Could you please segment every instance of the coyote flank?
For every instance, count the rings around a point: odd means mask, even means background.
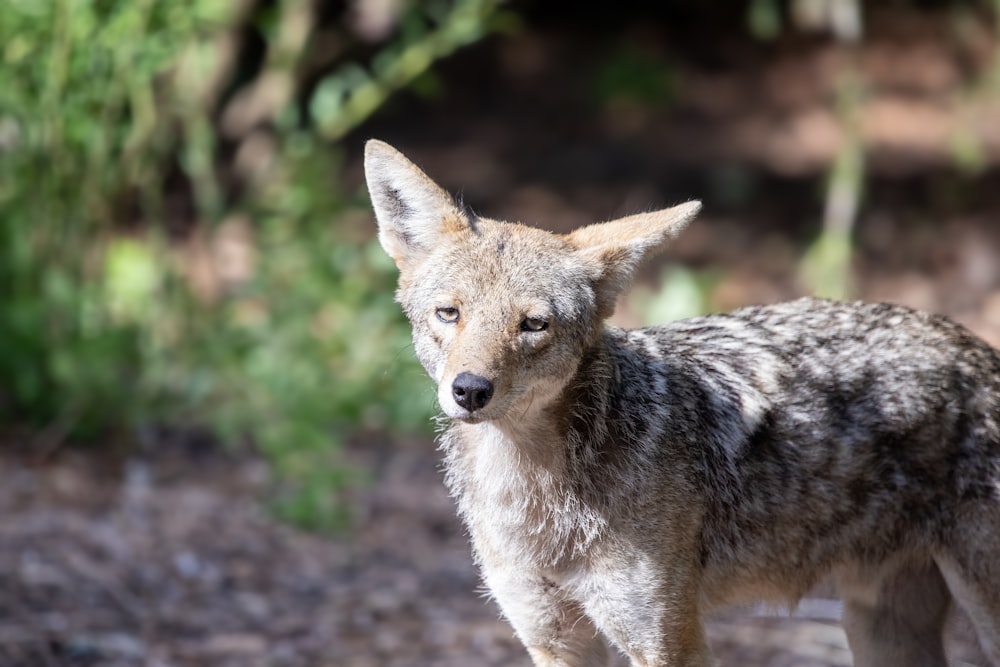
[[[943,666],[942,625],[952,598],[969,614],[991,663],[1000,667],[1000,355],[970,332],[945,318],[892,305],[801,300],[632,330],[604,324],[641,260],[662,248],[700,210],[697,202],[582,228],[565,235],[470,215],[395,148],[373,139],[366,146],[365,170],[382,245],[400,269],[397,297],[412,324],[415,353],[438,387],[438,402],[449,424],[441,438],[447,482],[467,526],[484,579],[536,666],[594,666],[607,664],[602,633],[641,667],[712,665],[701,615],[719,605],[760,599],[793,606],[817,580],[832,574],[844,599],[843,622],[857,666]]]

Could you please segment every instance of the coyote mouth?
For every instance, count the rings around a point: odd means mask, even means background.
[[[451,417],[453,420],[469,424],[477,424],[492,420],[489,417],[481,415],[478,410],[474,412],[467,412],[461,415]]]

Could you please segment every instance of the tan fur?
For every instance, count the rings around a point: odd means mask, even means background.
[[[838,577],[845,602],[844,624],[858,666],[943,666],[942,625],[953,597],[972,616],[987,656],[1000,665],[1000,355],[947,319],[888,305],[802,300],[627,332],[603,324],[641,261],[661,248],[695,216],[697,201],[556,235],[526,226],[471,216],[394,148],[373,140],[366,147],[366,173],[383,246],[401,269],[397,297],[412,323],[415,353],[435,382],[447,427],[441,438],[449,485],[466,524],[486,583],[538,667],[596,667],[607,663],[603,634],[638,666],[702,667],[712,664],[702,624],[702,613],[718,605],[761,599],[792,605],[823,576]]]

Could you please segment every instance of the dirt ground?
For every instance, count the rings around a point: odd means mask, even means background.
[[[103,449],[62,451],[43,463],[30,460],[15,442],[0,448],[0,667],[338,666],[377,667],[528,666],[527,656],[480,588],[465,536],[443,487],[431,441],[369,438],[353,443],[347,457],[373,479],[353,492],[354,529],[332,538],[307,534],[273,521],[262,506],[269,471],[253,454],[227,452],[199,439],[162,437],[147,451],[118,456]],[[554,28],[540,20],[541,28],[487,43],[441,68],[445,90],[457,90],[433,105],[407,94],[345,141],[347,186],[360,186],[360,145],[370,135],[395,143],[482,214],[563,228],[696,197],[706,200],[705,212],[662,262],[713,274],[711,301],[721,308],[802,294],[798,263],[821,220],[823,171],[843,136],[830,101],[843,51],[821,40],[768,46],[722,43],[712,56],[675,61],[681,98],[659,111],[623,101],[595,106],[579,78],[609,45],[581,50],[590,24]],[[934,20],[918,17],[877,31],[860,55],[873,86],[861,123],[872,152],[857,233],[856,294],[948,313],[1000,346],[1000,127],[995,100],[971,100],[962,93],[969,63],[989,57],[978,41],[957,47]],[[804,618],[772,618],[740,609],[712,619],[708,634],[723,666],[827,667],[851,664],[843,632],[832,620],[836,603],[814,603],[803,609]],[[622,30],[625,41],[670,62],[689,37],[636,25]],[[981,137],[986,168],[973,178],[960,175],[950,149],[955,131],[966,126]],[[961,616],[951,626],[953,665],[985,665]],[[619,320],[634,323],[636,315],[625,309]]]
[[[222,452],[215,447],[165,439],[152,455],[119,459],[66,453],[39,467],[7,454],[0,461],[0,663],[4,667],[324,667],[456,667],[469,665],[530,666],[527,656],[480,588],[467,543],[442,484],[433,445],[426,441],[358,444],[350,449],[352,462],[374,472],[375,483],[356,491],[355,530],[337,537],[320,537],[295,530],[270,519],[260,505],[268,471],[255,457]],[[851,665],[842,629],[829,620],[761,618],[743,610],[712,619],[708,634],[722,666],[845,667]],[[954,624],[953,665],[985,665],[971,643],[967,625],[959,618]],[[836,607],[809,602],[801,613],[825,617]]]

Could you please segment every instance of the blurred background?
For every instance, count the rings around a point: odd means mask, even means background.
[[[481,597],[465,537],[443,488],[432,438],[433,388],[413,358],[407,326],[393,298],[395,268],[378,246],[360,165],[363,142],[373,136],[394,144],[480,214],[557,230],[699,198],[705,211],[621,304],[615,322],[638,325],[807,294],[892,301],[948,314],[1000,345],[1000,59],[997,0],[727,0],[601,3],[479,0],[4,0],[0,19],[0,665],[529,665],[526,656],[491,602]],[[709,635],[724,665],[850,665],[842,632],[823,610],[797,619],[762,618],[739,612],[714,618]],[[959,617],[951,624],[953,664],[983,664]]]

